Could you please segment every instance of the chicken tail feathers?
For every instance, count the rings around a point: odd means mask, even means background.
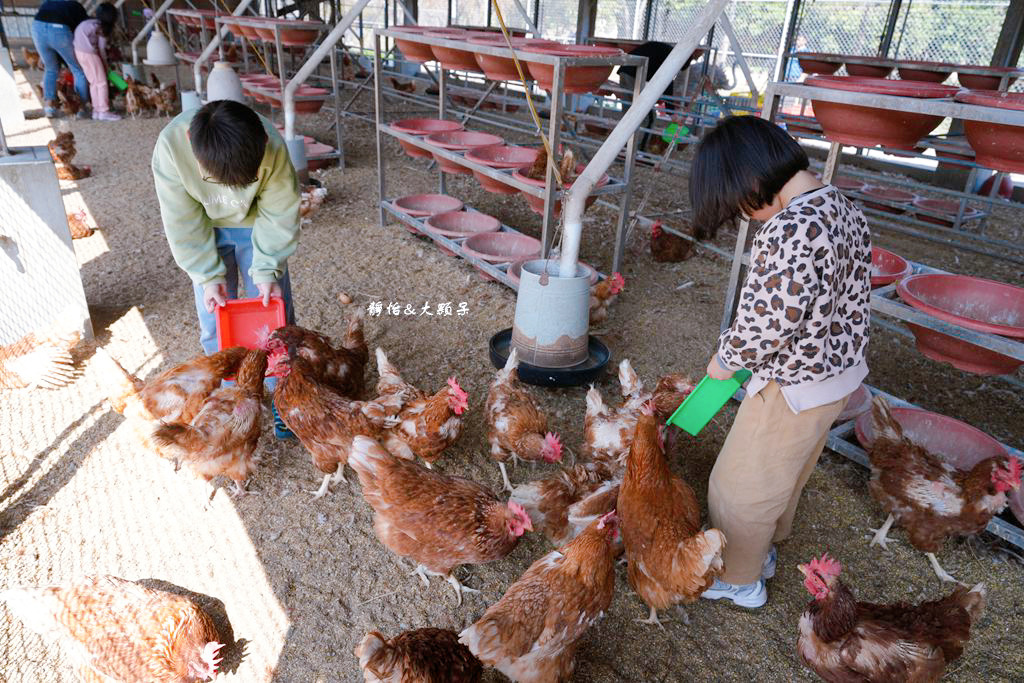
[[[380,443],[371,438],[363,436],[355,436],[347,463],[357,472],[360,479],[361,485],[365,487],[378,476],[393,457]]]
[[[186,451],[194,451],[201,450],[207,442],[200,432],[189,425],[177,424],[166,424],[154,429],[152,436],[153,441],[157,446],[164,447],[177,448]]]
[[[961,600],[961,604],[970,616],[972,624],[977,622],[984,612],[987,602],[987,591],[984,583],[978,583],[965,594]]]
[[[130,373],[102,347],[97,347],[95,357],[103,366],[104,374],[113,378],[107,382],[107,395],[113,409],[119,413],[123,413],[125,406],[125,398],[141,391],[143,384],[139,379]]]
[[[519,364],[518,354],[516,349],[513,347],[510,352],[507,360],[503,368],[498,371],[495,380],[496,383],[503,383],[508,382],[515,372]]]
[[[628,397],[639,393],[642,389],[642,384],[637,374],[628,359],[623,359],[620,363],[618,371],[618,375],[622,397]]]
[[[54,617],[52,601],[60,599],[52,589],[42,588],[10,588],[0,592],[0,601],[4,602],[13,614],[21,620],[28,629],[50,640],[60,640],[65,636],[65,632]]]
[[[884,397],[876,395],[873,399],[872,404],[872,429],[875,440],[880,438],[898,443],[903,440],[904,436],[903,430],[898,422],[893,416],[889,405]]]

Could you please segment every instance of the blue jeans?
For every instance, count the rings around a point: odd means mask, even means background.
[[[54,102],[57,98],[57,82],[59,67],[58,54],[69,67],[74,77],[75,89],[84,104],[90,101],[87,78],[75,56],[73,48],[73,33],[67,26],[33,20],[31,30],[33,42],[44,66],[44,78],[43,82],[44,98],[47,102]]]
[[[226,280],[227,297],[231,299],[238,298],[238,277],[241,273],[245,296],[251,299],[260,295],[249,273],[253,261],[252,230],[246,227],[215,227],[214,231],[217,251],[226,268]],[[195,303],[200,325],[200,342],[204,351],[208,355],[218,351],[215,314],[207,312],[203,300],[203,286],[194,283]],[[287,270],[279,281],[286,310],[287,324],[294,324],[294,316],[289,277]]]

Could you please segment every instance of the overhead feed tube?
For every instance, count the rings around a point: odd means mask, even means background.
[[[584,170],[575,180],[566,194],[565,203],[563,242],[560,260],[559,277],[569,278],[575,276],[583,225],[582,220],[586,200],[593,189],[661,96],[720,15],[729,0],[711,0],[690,25],[657,72],[653,75],[627,112],[608,136]]]
[[[358,0],[354,6],[346,13],[288,83],[285,88],[283,95],[284,120],[285,124],[285,140],[294,139],[295,107],[295,93],[299,87],[319,65],[341,39],[346,31],[360,15],[364,8],[369,4],[370,0]]]

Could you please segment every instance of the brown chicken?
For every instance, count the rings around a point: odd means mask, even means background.
[[[284,356],[293,344],[298,354],[309,362],[317,379],[349,398],[356,399],[363,397],[365,368],[368,360],[368,351],[363,334],[364,315],[361,309],[350,317],[339,348],[334,348],[331,339],[317,332],[293,325],[278,328],[270,335],[266,347],[271,356],[271,366],[279,358]]]
[[[483,667],[466,646],[459,643],[457,633],[446,629],[423,628],[404,632],[388,641],[379,631],[372,631],[365,636],[355,650],[366,683],[475,683],[481,679]]]
[[[274,392],[274,404],[281,419],[311,454],[314,466],[324,474],[321,485],[314,495],[317,499],[327,494],[331,483],[346,482],[344,467],[349,461],[353,440],[358,435],[379,438],[385,426],[395,424],[398,419],[389,415],[383,406],[373,401],[358,401],[349,399],[318,379],[314,366],[293,347],[286,356],[277,360],[272,370],[273,375],[281,377]]]
[[[235,374],[247,351],[244,347],[238,346],[223,350],[208,356],[202,355],[175,366],[144,382],[128,372],[102,348],[98,348],[95,357],[102,364],[109,379],[107,387],[108,400],[112,408],[130,422],[143,445],[166,457],[170,456],[152,440],[153,430],[162,424],[190,424],[199,413],[210,394],[221,385],[222,380]]]
[[[462,427],[462,415],[468,408],[468,396],[454,377],[449,378],[445,387],[430,396],[404,380],[379,347],[376,354],[379,377],[377,387],[378,401],[393,409],[395,405],[402,405],[397,424],[386,430],[382,442],[387,449],[396,455],[407,459],[422,458],[429,468],[460,435]]]
[[[193,683],[212,680],[218,673],[220,637],[210,617],[190,599],[113,576],[84,577],[68,585],[39,588],[16,588],[3,591],[0,596],[30,630],[61,643],[63,649],[80,669],[83,679],[99,681],[147,681],[157,683]]]
[[[130,76],[125,76],[124,80],[127,86],[124,92],[126,113],[134,119],[150,108],[150,89],[143,84],[137,82]]]
[[[619,364],[618,376],[623,400],[618,408],[612,409],[605,404],[600,392],[592,385],[586,396],[585,429],[583,455],[590,460],[604,465],[614,476],[619,477],[624,469],[635,429],[636,421],[643,407],[652,397],[645,389],[627,358]]]
[[[26,67],[35,70],[42,70],[41,58],[38,52],[35,51],[23,46],[22,51],[23,58],[25,62]]]
[[[71,131],[58,133],[55,138],[46,145],[55,164],[70,164],[76,155],[77,150],[74,135]]]
[[[328,193],[326,188],[312,185],[309,185],[302,188],[300,194],[300,207],[299,212],[303,223],[311,221],[312,214],[316,212],[326,199]]]
[[[654,413],[659,424],[664,424],[695,388],[696,384],[689,376],[676,373],[660,377],[653,393]],[[667,430],[665,435],[666,453],[673,453],[679,432],[680,430],[674,428]]]
[[[885,546],[888,531],[894,522],[906,529],[912,546],[926,554],[936,575],[943,581],[956,582],[939,564],[935,555],[949,536],[973,535],[983,530],[994,515],[1001,513],[1008,504],[1007,492],[1021,488],[1021,462],[1012,456],[993,457],[979,462],[970,471],[960,472],[939,457],[928,452],[905,437],[902,428],[892,415],[884,398],[876,395],[872,407],[874,442],[869,452],[872,475],[869,485],[869,491],[890,515],[871,543]]]
[[[610,307],[617,299],[618,294],[624,289],[625,281],[621,273],[615,272],[612,276],[604,279],[595,284],[591,289],[589,309],[589,321],[591,325],[599,324],[607,319]]]
[[[972,626],[982,615],[986,600],[985,588],[981,583],[970,589],[960,585],[949,596],[917,605],[902,602],[888,605],[857,602],[851,592],[839,579],[841,564],[826,554],[798,567],[805,577],[804,585],[813,597],[799,620],[798,652],[805,663],[823,679],[831,683],[931,683],[941,680],[947,666],[961,656]]]
[[[566,150],[562,158],[558,163],[558,172],[563,186],[570,186],[575,179],[577,167],[572,150]],[[535,160],[527,170],[525,174],[529,178],[537,180],[544,180],[546,177],[548,161],[547,147],[542,146],[538,151],[538,155]]]
[[[56,388],[70,383],[75,377],[73,362],[70,352],[80,339],[81,333],[78,316],[62,314],[47,329],[29,333],[9,345],[0,345],[0,388],[14,389],[32,387]]]
[[[234,385],[215,389],[190,424],[165,424],[155,430],[152,437],[157,446],[180,462],[184,462],[207,481],[218,475],[226,475],[234,482],[236,495],[242,493],[244,483],[256,468],[255,452],[260,436],[264,379],[267,366],[267,353],[261,350],[250,350],[240,364]]]
[[[599,516],[615,508],[618,492],[619,479],[614,479],[611,470],[599,463],[576,463],[572,468],[564,468],[545,478],[517,486],[512,491],[510,500],[522,506],[530,517],[535,528],[543,533],[556,546],[564,545],[577,536],[592,522],[595,515]]]
[[[486,412],[491,458],[497,461],[501,472],[505,490],[512,491],[504,463],[511,457],[514,463],[520,459],[530,461],[543,460],[550,463],[560,461],[562,457],[562,447],[558,435],[547,431],[547,419],[519,381],[517,373],[518,362],[517,351],[513,347],[503,369],[498,372],[490,387],[486,404]]]
[[[412,81],[404,83],[399,81],[393,77],[389,77],[392,87],[399,92],[414,93],[416,92],[416,84]]]
[[[716,528],[701,532],[700,508],[693,490],[670,470],[659,443],[659,427],[653,415],[653,405],[649,404],[638,419],[625,473],[619,492],[617,508],[628,565],[628,582],[650,609],[650,617],[642,622],[661,626],[656,611],[678,604],[695,602],[724,569],[722,555],[726,542],[724,534]]]
[[[70,232],[72,239],[79,239],[88,237],[94,234],[94,228],[88,224],[88,216],[84,210],[79,211],[71,214],[67,214],[67,219]]]
[[[612,600],[615,580],[613,546],[617,528],[615,512],[611,512],[592,523],[583,533],[567,545],[549,553],[534,563],[478,621],[460,633],[459,639],[485,664],[496,668],[511,679],[520,683],[555,683],[569,680],[574,670],[574,655],[580,641],[588,629],[603,617]]]
[[[502,559],[515,548],[524,532],[533,530],[529,515],[515,503],[504,504],[490,491],[474,481],[429,470],[415,462],[392,455],[373,439],[359,436],[354,439],[349,463],[359,476],[363,496],[376,512],[374,526],[376,534],[383,544],[395,553],[416,563],[415,573],[425,585],[430,585],[426,575],[442,575],[454,588],[460,605],[463,592],[477,592],[462,585],[454,573],[454,568],[464,564],[481,564]]]
[[[61,74],[58,76],[56,93],[58,102],[64,114],[70,117],[74,117],[84,108],[85,104],[75,90],[73,78],[68,70],[62,69]]]
[[[650,235],[650,249],[653,260],[657,262],[665,262],[672,263],[684,261],[692,255],[693,247],[693,242],[677,235],[666,232],[662,229],[662,221],[657,221],[651,226]],[[687,225],[686,231],[692,234],[692,229]]]

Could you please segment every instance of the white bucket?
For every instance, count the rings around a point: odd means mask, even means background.
[[[588,356],[589,303],[590,293],[589,272],[577,263],[576,276],[568,278],[558,277],[560,261],[539,259],[526,262],[522,267],[511,343],[522,361],[531,365],[548,368],[564,368],[577,365],[585,361]]]
[[[186,90],[181,92],[180,98],[181,100],[181,111],[187,111],[200,108],[202,103],[197,93],[192,90]]]

